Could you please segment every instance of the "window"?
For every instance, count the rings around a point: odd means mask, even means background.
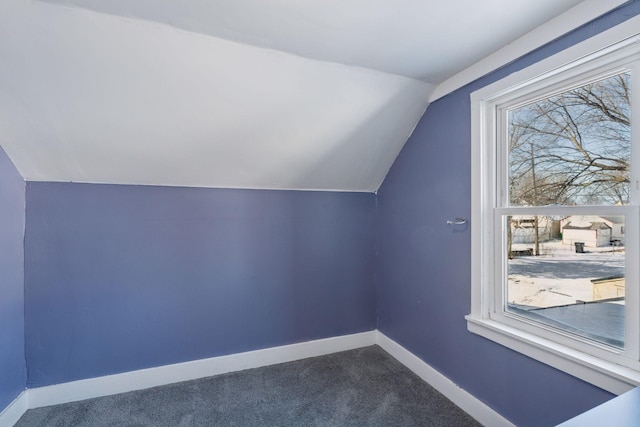
[[[640,90],[632,90],[640,85],[640,48],[637,37],[612,44],[606,33],[472,94],[472,193],[472,311],[467,317],[469,330],[549,364],[615,393],[620,393],[640,384],[640,276],[639,272],[640,240],[640,132],[632,129],[632,124],[639,123]],[[584,56],[585,46],[594,53]]]

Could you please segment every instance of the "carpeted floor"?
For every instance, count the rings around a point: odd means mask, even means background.
[[[477,422],[377,346],[373,346],[324,356],[227,374],[155,388],[31,410],[27,411],[15,426],[20,427],[45,426],[65,427],[136,426],[297,426],[480,426]]]

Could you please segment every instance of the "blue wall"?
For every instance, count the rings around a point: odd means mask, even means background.
[[[23,289],[24,281],[24,245],[23,247],[25,212],[25,183],[3,150],[0,147],[0,412],[20,394],[25,389],[26,379],[24,313],[24,293]]]
[[[27,353],[29,364],[28,387],[35,387],[167,364],[371,330],[376,328],[373,280],[375,207],[374,194],[206,189],[29,182],[27,188],[25,284]]]
[[[26,330],[26,356],[29,361],[28,386],[33,387],[374,329],[378,328],[519,426],[552,425],[611,398],[611,394],[468,332],[464,318],[470,308],[470,235],[468,227],[447,227],[444,221],[457,216],[470,217],[470,93],[508,74],[640,13],[640,2],[635,1],[431,105],[395,163],[376,198],[373,194],[199,189],[79,184],[28,183],[26,190],[26,255],[22,269],[25,185],[7,158],[0,152],[0,275],[3,285],[0,289],[0,409],[16,397],[25,386],[24,326]],[[376,214],[379,257],[373,254]],[[23,325],[23,284],[26,321]]]
[[[640,3],[636,1],[554,42],[494,73],[431,104],[392,168],[379,192],[378,231],[380,256],[378,286],[378,328],[382,331],[519,426],[537,426],[554,425],[610,398],[609,393],[468,332],[464,316],[470,312],[470,231],[468,227],[449,227],[445,221],[457,217],[469,218],[471,210],[470,175],[470,93],[475,90],[639,13]]]

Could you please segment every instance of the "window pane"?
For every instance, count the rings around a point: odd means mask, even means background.
[[[620,205],[629,203],[630,127],[630,92],[631,76],[627,71],[508,111],[508,169],[509,205],[514,206],[577,205]]]
[[[589,339],[620,348],[624,347],[625,270],[624,217],[605,217],[594,215],[575,215],[566,217],[534,216],[503,216],[506,225],[507,267],[506,311]]]

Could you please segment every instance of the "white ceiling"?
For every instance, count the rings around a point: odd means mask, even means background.
[[[441,81],[580,2],[582,0],[452,0],[448,1],[402,0],[220,0],[43,0],[51,3],[80,7],[120,16],[148,20],[203,34],[265,48],[288,52],[304,57],[357,66],[435,83]]]
[[[580,2],[576,0],[459,0],[455,1],[393,0],[312,1],[290,0],[3,0],[0,4],[0,143],[26,180],[246,188],[316,189],[375,192],[428,104],[428,100],[437,85]],[[590,0],[579,5],[583,10],[597,3]]]

